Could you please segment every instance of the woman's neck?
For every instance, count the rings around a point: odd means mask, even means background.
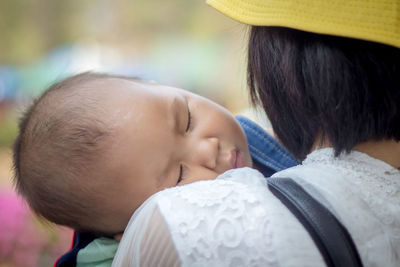
[[[372,157],[383,161],[395,168],[400,169],[400,143],[393,140],[385,140],[381,141],[369,141],[359,144],[354,147],[354,150],[364,153]]]
[[[361,143],[355,146],[352,150],[358,151],[385,162],[390,165],[400,170],[400,143],[393,140],[382,140],[380,141],[369,141]],[[329,141],[319,142],[321,141],[316,141],[312,147],[312,151],[321,148],[328,147],[332,146]]]

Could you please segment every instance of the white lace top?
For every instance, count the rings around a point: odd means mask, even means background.
[[[164,190],[150,197],[133,215],[121,241],[112,266],[325,266],[322,257],[304,228],[284,205],[271,194],[267,187],[264,177],[256,170],[245,168],[228,171],[213,181],[203,181]],[[322,149],[314,152],[299,166],[275,174],[274,177],[291,177],[334,212],[351,233],[361,256],[364,266],[400,266],[400,172],[385,163],[358,152],[334,158],[332,149]]]

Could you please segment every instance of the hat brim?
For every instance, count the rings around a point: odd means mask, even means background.
[[[207,3],[222,13],[240,22],[251,25],[260,26],[282,26],[317,33],[353,38],[377,42],[393,46],[400,48],[400,0],[371,0],[367,1],[363,0],[309,0],[305,1],[293,0],[207,0]]]

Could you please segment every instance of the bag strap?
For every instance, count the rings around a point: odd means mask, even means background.
[[[348,231],[328,209],[316,200],[294,181],[290,178],[267,178],[269,189],[294,215],[302,224],[308,232],[322,255],[326,264],[328,267],[345,266],[362,266],[361,260],[355,245]]]

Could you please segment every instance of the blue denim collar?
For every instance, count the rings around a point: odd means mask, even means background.
[[[243,129],[246,135],[251,156],[256,168],[263,173],[266,178],[276,172],[299,164],[295,157],[290,154],[278,141],[268,134],[265,130],[255,123],[247,118],[242,116],[236,116],[237,120]]]

